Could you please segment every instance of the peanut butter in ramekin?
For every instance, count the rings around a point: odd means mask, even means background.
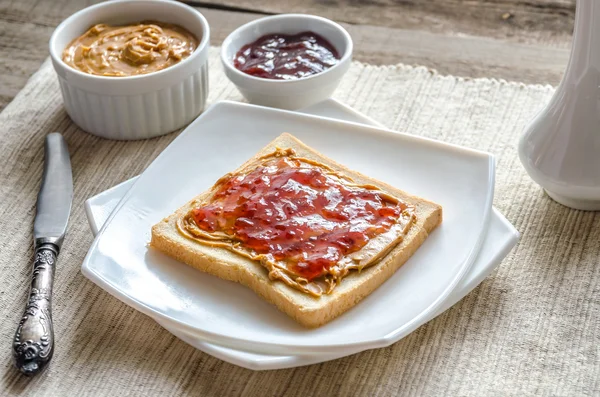
[[[128,25],[114,26],[103,24],[94,25],[85,33],[71,42],[63,52],[63,61],[75,69],[92,75],[123,77],[151,73],[173,66],[191,55],[200,43],[192,33],[179,26],[160,22],[141,22]]]

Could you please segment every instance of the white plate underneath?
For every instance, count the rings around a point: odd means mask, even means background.
[[[82,266],[82,272],[94,282],[133,307],[180,331],[220,345],[248,351],[275,354],[342,353],[386,346],[400,339],[436,313],[467,272],[479,251],[488,227],[494,183],[494,160],[489,154],[400,133],[303,114],[223,101],[212,106],[186,129],[144,172],[127,192],[95,239]],[[150,228],[194,196],[212,185],[219,177],[235,168],[283,131],[291,132],[309,145],[338,161],[366,174],[442,204],[444,211],[444,222],[429,237],[411,259],[384,284],[350,311],[322,327],[312,330],[303,328],[246,288],[197,271],[149,248]]]
[[[468,273],[449,297],[441,308],[432,318],[440,314],[460,300],[489,275],[516,243],[518,239],[518,233],[498,211],[494,209],[491,217],[488,231],[480,252]],[[206,342],[197,337],[183,334],[166,323],[164,327],[189,344],[205,352],[230,363],[254,370],[265,370],[286,368],[312,364],[335,359],[344,356],[356,353],[349,351],[341,354],[283,355],[269,355],[247,352],[228,348]],[[118,203],[136,179],[132,178],[87,200],[85,204],[86,212],[90,226],[95,236]],[[357,112],[335,100],[329,99],[317,105],[302,110],[301,112],[370,125],[380,126],[377,122]]]

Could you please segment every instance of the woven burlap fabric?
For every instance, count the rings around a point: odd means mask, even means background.
[[[413,395],[418,396],[599,395],[600,387],[600,214],[570,210],[552,201],[526,175],[517,157],[517,141],[527,123],[552,95],[553,88],[485,79],[466,79],[439,75],[425,68],[401,66],[378,67],[354,63],[334,97],[391,128],[491,152],[497,157],[495,205],[523,235],[520,242],[490,277],[453,308],[389,348],[369,351],[326,363],[288,370],[254,372],[231,365],[198,351],[179,340],[150,319],[122,303],[83,277],[79,268],[92,240],[83,207],[84,200],[142,171],[178,134],[145,141],[121,142],[100,139],[79,130],[66,115],[53,70],[47,61],[12,103],[0,115],[0,281],[0,325],[2,376],[0,395],[71,396],[89,395],[108,396],[237,395],[250,396]],[[68,142],[72,160],[75,194],[68,233],[59,259],[54,294],[54,317],[57,343],[54,358],[46,371],[33,379],[25,379],[12,367],[11,340],[26,300],[32,256],[32,223],[42,170],[44,135],[53,131],[63,132]],[[210,102],[241,97],[223,75],[214,47],[210,59]]]

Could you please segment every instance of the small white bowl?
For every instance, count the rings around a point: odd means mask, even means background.
[[[227,77],[234,83],[245,98],[252,103],[265,106],[293,110],[313,105],[330,97],[349,68],[352,58],[353,42],[348,32],[338,24],[330,20],[317,16],[301,14],[282,14],[258,19],[242,26],[231,33],[222,44],[221,58]],[[278,80],[261,78],[249,75],[235,68],[233,61],[236,54],[244,45],[251,43],[263,35],[276,33],[289,34],[294,34],[305,31],[312,31],[327,39],[335,48],[341,56],[339,63],[332,67],[320,73],[295,80]]]
[[[98,4],[84,9],[74,14],[61,23],[54,32],[49,43],[51,59],[59,81],[66,111],[75,123],[84,130],[95,135],[110,139],[129,140],[151,138],[177,130],[195,119],[204,108],[208,92],[208,59],[210,30],[206,20],[197,10],[175,1],[150,0],[121,0]],[[62,53],[70,42],[85,32],[91,26],[98,23],[119,24],[143,21],[152,20],[180,25],[200,39],[199,46],[190,57],[179,63],[163,70],[147,74],[125,77],[114,77],[98,76],[80,72],[63,62]]]

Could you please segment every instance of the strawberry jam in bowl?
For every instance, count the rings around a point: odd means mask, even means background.
[[[230,34],[223,43],[221,50],[221,59],[226,75],[236,86],[242,95],[251,103],[271,107],[294,110],[310,106],[329,98],[333,93],[351,64],[353,44],[350,35],[342,26],[330,20],[317,16],[301,14],[284,14],[258,19],[240,27]]]
[[[269,34],[261,37],[255,41],[242,47],[235,56],[234,65],[237,69],[249,75],[270,79],[292,80],[317,74],[336,65],[339,61],[339,55],[333,45],[320,35],[313,32],[303,32],[295,34]]]

